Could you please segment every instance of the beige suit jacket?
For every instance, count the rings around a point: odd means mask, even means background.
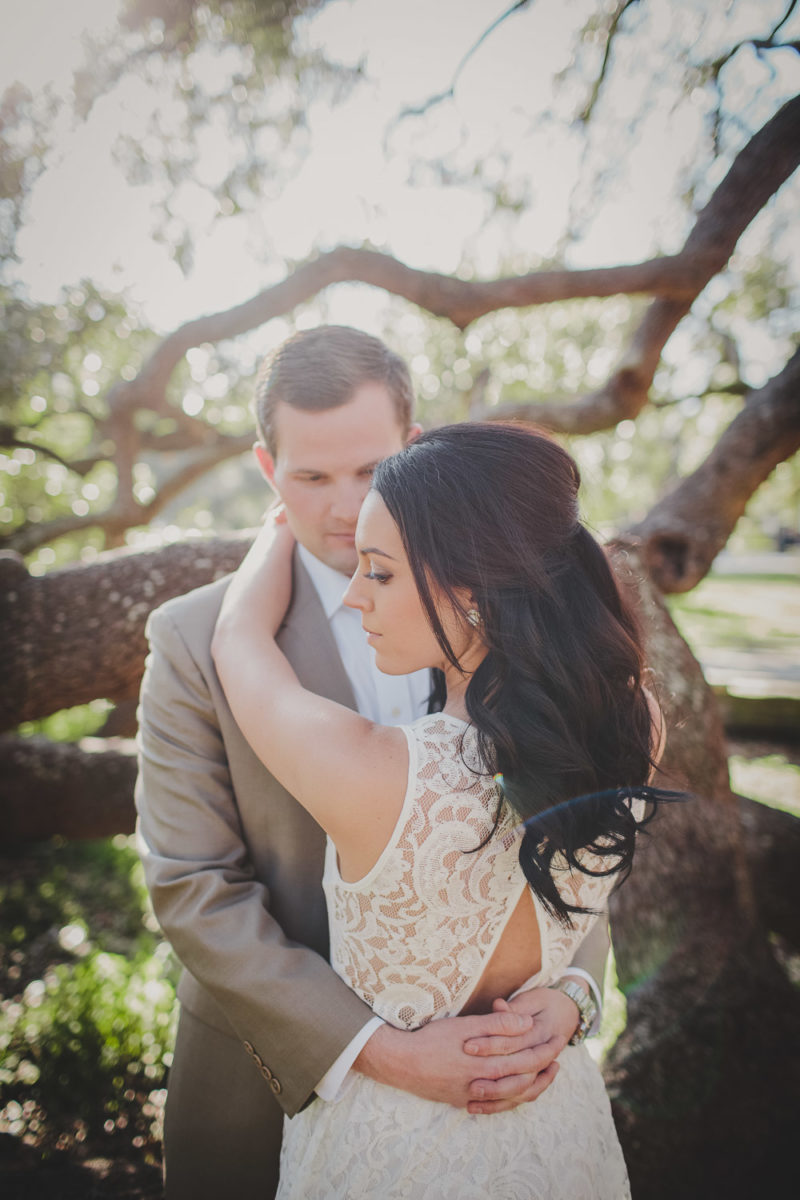
[[[183,1005],[204,1022],[239,1038],[266,1068],[263,1073],[281,1106],[291,1116],[305,1103],[326,1071],[372,1015],[371,1011],[328,966],[327,918],[321,880],[325,841],[323,831],[256,758],[234,722],[211,660],[210,641],[227,581],[222,580],[170,601],[152,614],[148,626],[150,649],[140,700],[140,772],[136,790],[140,850],[156,916],[184,969],[178,993]],[[317,594],[302,565],[295,559],[293,602],[278,640],[305,687],[354,708],[356,703]]]

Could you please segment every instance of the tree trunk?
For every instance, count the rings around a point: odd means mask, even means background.
[[[763,863],[784,859],[778,880],[791,876],[789,835],[797,845],[797,820],[771,822],[784,840],[779,852],[766,838],[758,853],[748,858],[742,814],[759,829],[771,824],[755,822],[730,791],[722,727],[714,697],[637,556],[628,548],[622,569],[637,593],[646,633],[648,660],[653,667],[670,732],[662,773],[671,785],[689,785],[693,798],[662,810],[637,852],[637,863],[629,880],[612,899],[611,915],[619,980],[628,1002],[628,1024],[606,1062],[606,1076],[636,1200],[691,1200],[720,1195],[735,1200],[770,1194],[792,1176],[796,1154],[795,1116],[800,1102],[800,998],[774,953],[769,935],[773,920],[795,937],[796,922],[765,886]]]
[[[72,839],[105,837],[133,831],[135,823],[133,795],[137,766],[132,742],[85,738],[80,744],[54,742],[42,737],[22,738],[0,736],[0,777],[2,781],[2,841],[10,844],[57,835]]]
[[[790,813],[769,807],[738,795],[739,815],[745,835],[747,855],[760,922],[793,954],[800,955],[800,834],[800,821]]]

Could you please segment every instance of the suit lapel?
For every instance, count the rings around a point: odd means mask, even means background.
[[[332,631],[315,587],[295,552],[293,563],[293,598],[289,612],[276,640],[294,669],[302,686],[315,693],[356,710],[357,706],[352,687],[340,657]]]

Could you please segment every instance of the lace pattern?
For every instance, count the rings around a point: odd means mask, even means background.
[[[409,1029],[457,1012],[476,986],[526,883],[517,859],[522,833],[507,810],[484,847],[470,854],[493,828],[498,795],[492,778],[477,773],[476,732],[454,718],[441,714],[427,717],[406,728],[410,758],[408,791],[393,836],[368,876],[354,884],[340,880],[333,844],[328,845],[324,882],[328,902],[333,965],[345,981],[390,1023]],[[584,1045],[564,1049],[555,1081],[536,1102],[490,1116],[470,1116],[465,1110],[422,1099],[351,1072],[337,1102],[318,1100],[284,1124],[279,1200],[499,1200],[624,1200],[630,1196],[627,1175],[602,1078]],[[542,970],[527,986],[548,982],[570,959],[595,917],[579,915],[572,930],[563,930],[534,899],[541,936]],[[561,863],[556,881],[568,901],[601,908],[612,881],[571,872]]]
[[[339,974],[383,1019],[401,1028],[416,1028],[435,1017],[456,1014],[465,1003],[492,955],[526,884],[518,859],[522,830],[505,806],[497,828],[492,834],[499,797],[493,778],[479,772],[475,729],[446,714],[435,714],[404,728],[409,748],[409,783],[403,807],[392,837],[372,870],[358,883],[344,882],[339,875],[334,845],[328,844],[324,880],[331,932],[331,962]],[[573,929],[564,929],[534,898],[541,937],[541,969],[529,986],[547,982],[569,963],[595,918],[592,913],[577,914]],[[601,909],[614,880],[570,871],[563,861],[555,866],[557,886],[568,901],[590,908]],[[601,859],[585,853],[586,866],[603,869]]]

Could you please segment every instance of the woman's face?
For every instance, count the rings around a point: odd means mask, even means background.
[[[360,511],[355,538],[359,564],[344,596],[344,603],[360,611],[368,642],[375,650],[377,667],[386,674],[399,675],[430,667],[445,667],[445,656],[431,627],[419,596],[413,574],[397,527],[379,494],[371,489]],[[459,662],[476,640],[475,630],[444,600],[440,603],[433,588],[437,614]],[[463,597],[464,606],[469,608],[469,595]]]

